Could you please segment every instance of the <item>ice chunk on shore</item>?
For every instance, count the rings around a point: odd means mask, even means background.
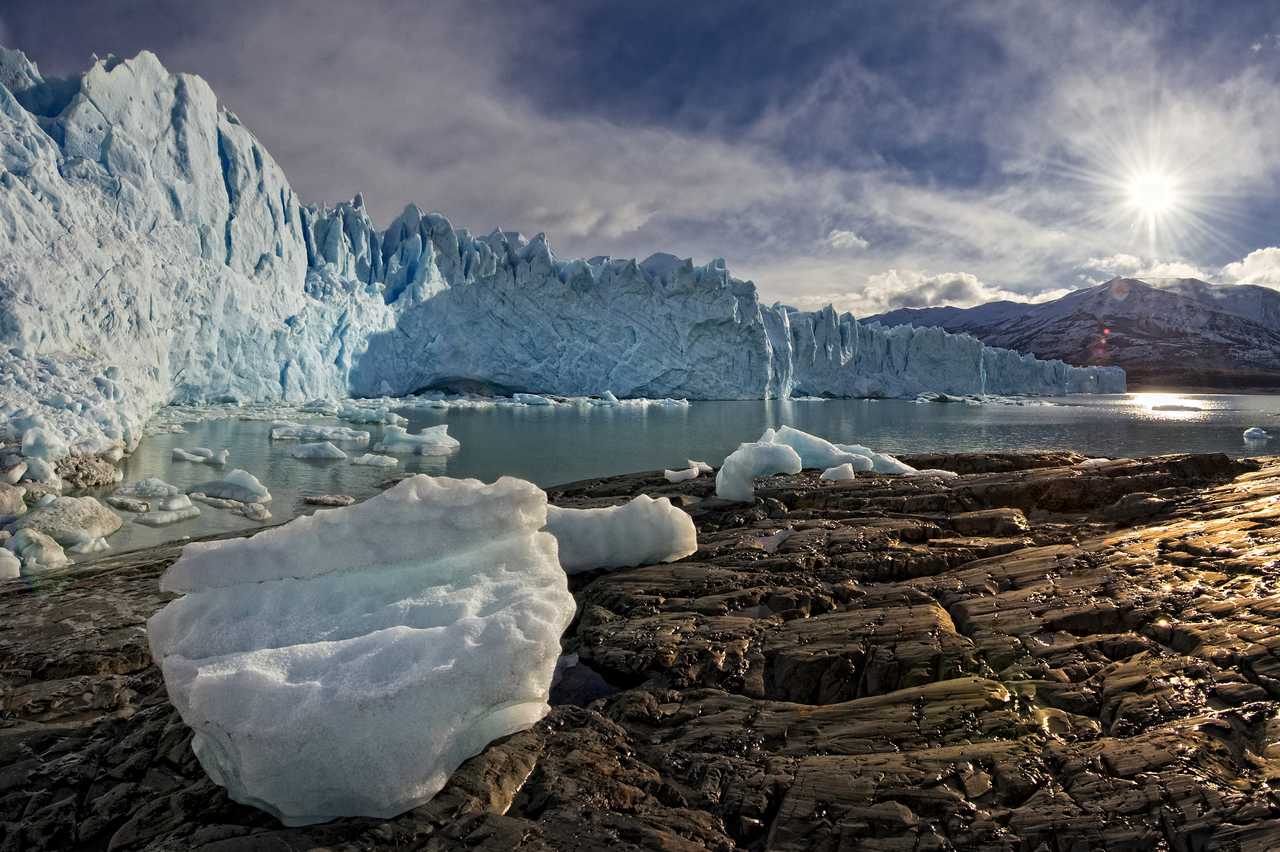
[[[382,442],[375,446],[375,451],[382,453],[428,455],[446,455],[461,447],[460,442],[448,435],[448,427],[446,423],[430,427],[425,427],[416,434],[409,433],[405,428],[393,425],[385,426]]]
[[[209,448],[198,447],[190,450],[175,447],[172,451],[172,459],[176,461],[183,461],[220,466],[226,464],[229,459],[229,450],[224,448],[216,451]]]
[[[1243,437],[1245,441],[1265,441],[1269,439],[1269,433],[1260,427],[1254,427],[1247,428],[1243,433]]]
[[[22,562],[22,569],[24,574],[62,567],[70,563],[61,546],[49,536],[34,529],[19,529],[9,541],[5,543],[5,547],[16,554]]]
[[[577,509],[548,506],[546,528],[558,541],[560,565],[570,574],[602,568],[615,568],[674,561],[695,552],[697,548],[696,528],[688,514],[672,505],[669,499],[640,495],[625,504],[608,508]]]
[[[292,457],[300,459],[333,460],[347,459],[347,453],[328,441],[323,442],[300,444],[291,448],[290,453]]]
[[[19,577],[21,573],[21,560],[12,552],[6,548],[0,547],[0,580],[14,579]]]
[[[820,480],[829,481],[846,481],[856,479],[855,468],[850,462],[825,469],[819,477]]]
[[[716,477],[716,496],[727,500],[750,502],[754,497],[754,479],[760,476],[799,473],[803,466],[800,457],[792,447],[768,441],[743,443],[724,460]]]
[[[844,464],[851,464],[855,470],[872,470],[873,462],[863,454],[844,450],[824,439],[785,425],[776,430],[767,430],[761,441],[767,440],[792,447],[800,457],[804,468],[820,468],[824,469]]]
[[[340,426],[328,426],[316,424],[301,424],[290,421],[273,421],[270,436],[272,440],[326,441],[340,443],[369,444],[371,433]]]
[[[699,468],[695,466],[687,469],[677,470],[664,469],[664,478],[671,483],[675,483],[692,480],[698,477],[701,472]]]
[[[394,467],[399,464],[399,460],[392,456],[369,453],[366,453],[358,457],[351,459],[351,464],[355,465],[377,467]]]
[[[715,472],[714,467],[706,462],[689,459],[686,463],[689,468],[694,468],[698,469],[700,473],[710,474]]]
[[[243,503],[263,503],[271,501],[272,497],[266,487],[253,475],[241,469],[233,469],[221,480],[214,480],[194,485],[188,489],[188,494],[201,493],[209,497],[231,500]]]
[[[269,811],[289,826],[344,816],[393,817],[432,798],[459,764],[495,739],[528,727],[548,712],[548,692],[560,649],[559,638],[576,609],[551,535],[539,531],[546,522],[545,494],[531,483],[504,477],[493,484],[418,475],[354,507],[323,510],[247,539],[191,544],[160,581],[162,589],[186,594],[150,618],[148,636],[174,706],[195,732],[192,747],[207,772],[233,799]]]
[[[9,527],[16,532],[25,529],[35,530],[48,536],[65,548],[86,547],[96,540],[110,535],[119,529],[123,522],[121,518],[95,498],[90,496],[80,497],[56,496],[46,505],[42,505],[28,512]]]

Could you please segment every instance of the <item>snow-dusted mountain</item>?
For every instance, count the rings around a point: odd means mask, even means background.
[[[197,76],[170,73],[148,52],[127,61],[109,57],[69,80],[44,79],[22,53],[0,49],[0,444],[39,426],[81,451],[137,442],[149,413],[169,401],[302,399],[407,392],[450,385],[536,392],[765,399],[793,394],[909,396],[928,389],[960,393],[1053,393],[1123,389],[1119,370],[1082,369],[984,346],[972,338],[931,330],[870,328],[828,309],[808,314],[760,304],[754,284],[731,277],[721,259],[700,267],[679,258],[560,260],[545,240],[497,230],[480,237],[411,206],[384,230],[371,223],[360,197],[332,208],[303,206],[275,161]]]
[[[1079,364],[1118,365],[1127,371],[1130,388],[1280,388],[1280,291],[1252,285],[1216,285],[1195,279],[1147,281],[1119,277],[1095,287],[1079,290],[1053,301],[1035,304],[1000,301],[965,309],[950,307],[899,310],[866,319],[890,327],[934,327],[975,336],[988,344]]]

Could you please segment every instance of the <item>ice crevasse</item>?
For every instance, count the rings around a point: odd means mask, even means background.
[[[753,283],[732,277],[721,259],[702,265],[660,253],[645,259],[559,259],[541,234],[530,239],[503,229],[480,236],[411,205],[384,229],[373,225],[361,197],[332,207],[303,205],[268,152],[197,76],[169,73],[153,54],[103,59],[69,79],[45,79],[23,53],[0,48],[0,443],[18,444],[34,428],[40,458],[137,445],[148,416],[167,402],[257,401],[378,396],[463,385],[507,393],[590,395],[609,387],[621,397],[741,399],[807,395],[913,397],[922,392],[1033,394],[1124,390],[1124,372],[1113,368],[1079,368],[999,349],[934,329],[871,327],[830,308],[812,312],[761,303]]]

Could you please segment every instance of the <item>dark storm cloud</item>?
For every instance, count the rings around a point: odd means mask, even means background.
[[[154,51],[171,70],[198,73],[264,142],[308,202],[333,202],[362,191],[376,217],[385,222],[411,200],[480,231],[496,225],[548,233],[561,254],[645,254],[660,250],[706,259],[724,255],[736,272],[756,277],[766,294],[796,302],[834,297],[853,309],[1048,292],[1085,279],[1087,259],[1129,254],[1155,264],[1186,263],[1214,271],[1272,243],[1280,135],[1280,22],[1273,4],[1234,4],[1229,16],[1215,3],[847,2],[824,4],[574,0],[561,3],[428,2],[224,2],[8,0],[0,8],[0,40],[29,52],[47,74],[75,74],[97,55]],[[1136,245],[1133,230],[1097,214],[1113,202],[1097,185],[1159,126],[1162,146],[1195,165],[1214,214],[1171,246]],[[1222,276],[1233,281],[1276,255],[1264,252]]]

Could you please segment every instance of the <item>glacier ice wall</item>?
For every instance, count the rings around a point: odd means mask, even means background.
[[[149,414],[168,401],[266,400],[402,393],[439,385],[572,394],[613,390],[621,395],[767,399],[797,393],[842,396],[910,396],[927,389],[958,393],[1050,393],[1123,390],[1123,372],[1041,361],[931,329],[880,329],[829,309],[810,314],[760,303],[754,285],[730,276],[722,259],[702,266],[665,254],[644,260],[557,260],[546,241],[499,230],[477,237],[411,205],[385,230],[373,225],[360,198],[329,208],[303,206],[270,155],[198,76],[169,73],[150,52],[125,61],[110,57],[71,79],[47,79],[19,52],[0,48],[0,443],[40,424],[59,432],[73,451],[135,445]]]

